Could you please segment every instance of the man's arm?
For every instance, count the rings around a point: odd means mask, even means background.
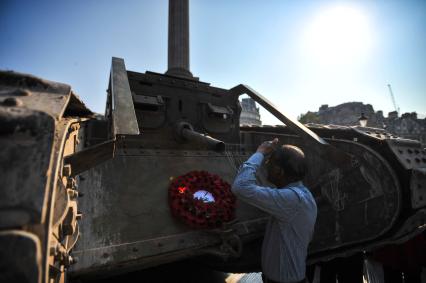
[[[250,157],[242,166],[236,177],[232,187],[233,193],[241,200],[252,205],[257,207],[262,210],[281,219],[285,219],[289,220],[295,214],[296,206],[298,199],[297,195],[291,190],[287,190],[279,192],[278,190],[274,188],[264,187],[257,185],[256,176],[256,172],[260,166],[264,158],[264,154],[257,152]]]

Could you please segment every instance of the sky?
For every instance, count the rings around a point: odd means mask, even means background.
[[[269,99],[284,113],[294,118],[308,111],[317,111],[322,104],[333,106],[343,103],[357,101],[371,104],[376,111],[381,109],[385,113],[395,110],[387,85],[391,84],[397,106],[401,112],[418,112],[422,118],[426,113],[426,1],[387,1],[360,0],[356,1],[288,0],[190,0],[190,69],[194,75],[216,87],[229,89],[241,83],[247,84]],[[127,70],[142,72],[149,71],[164,73],[167,69],[167,30],[168,0],[123,1],[107,0],[41,1],[0,0],[0,69],[28,73],[50,80],[70,84],[73,89],[94,112],[104,113],[106,93],[112,56],[124,58]],[[261,113],[263,124],[280,124],[262,109]]]

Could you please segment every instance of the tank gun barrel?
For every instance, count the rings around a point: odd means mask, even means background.
[[[198,144],[203,145],[204,145],[209,149],[210,149],[221,152],[225,150],[225,144],[224,142],[204,134],[194,131],[192,127],[189,123],[180,123],[178,126],[178,133],[179,137],[186,141],[191,141]]]

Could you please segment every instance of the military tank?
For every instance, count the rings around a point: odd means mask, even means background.
[[[68,280],[108,277],[192,258],[219,269],[236,272],[260,269],[259,258],[253,255],[264,232],[267,216],[262,211],[237,200],[228,191],[240,164],[249,157],[261,142],[278,137],[281,144],[293,144],[302,148],[307,156],[310,170],[305,182],[312,192],[318,204],[318,217],[308,259],[309,265],[328,264],[334,271],[348,274],[355,269],[354,265],[340,265],[345,260],[370,255],[403,245],[424,234],[426,219],[426,152],[418,141],[399,138],[382,129],[325,125],[303,125],[284,114],[263,96],[242,83],[231,89],[217,88],[193,76],[189,69],[189,31],[188,0],[169,1],[169,67],[165,74],[150,72],[141,73],[127,70],[123,58],[112,58],[105,113],[101,116],[90,111],[68,85],[49,81],[29,75],[6,71],[0,72],[0,176],[2,197],[0,201],[0,278],[2,282],[64,282]],[[238,97],[247,94],[284,124],[275,126],[240,126],[239,117],[241,109]],[[259,183],[267,183],[264,172],[258,172]],[[418,249],[425,243],[416,241]]]

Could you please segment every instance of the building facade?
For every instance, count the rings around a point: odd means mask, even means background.
[[[330,124],[350,126],[360,125],[359,124],[358,120],[362,113],[368,118],[367,125],[369,127],[383,128],[393,134],[403,138],[419,140],[426,147],[426,119],[418,119],[416,112],[410,113],[404,113],[400,117],[396,111],[390,112],[388,113],[388,117],[384,117],[382,111],[374,111],[372,105],[359,102],[350,102],[331,107],[327,105],[322,105],[317,112],[308,112],[299,117],[300,122],[307,124],[307,123]]]
[[[240,125],[250,125],[259,126],[262,124],[261,121],[258,107],[256,107],[256,104],[254,100],[250,98],[243,98],[241,102],[242,112],[241,110],[240,119]]]

